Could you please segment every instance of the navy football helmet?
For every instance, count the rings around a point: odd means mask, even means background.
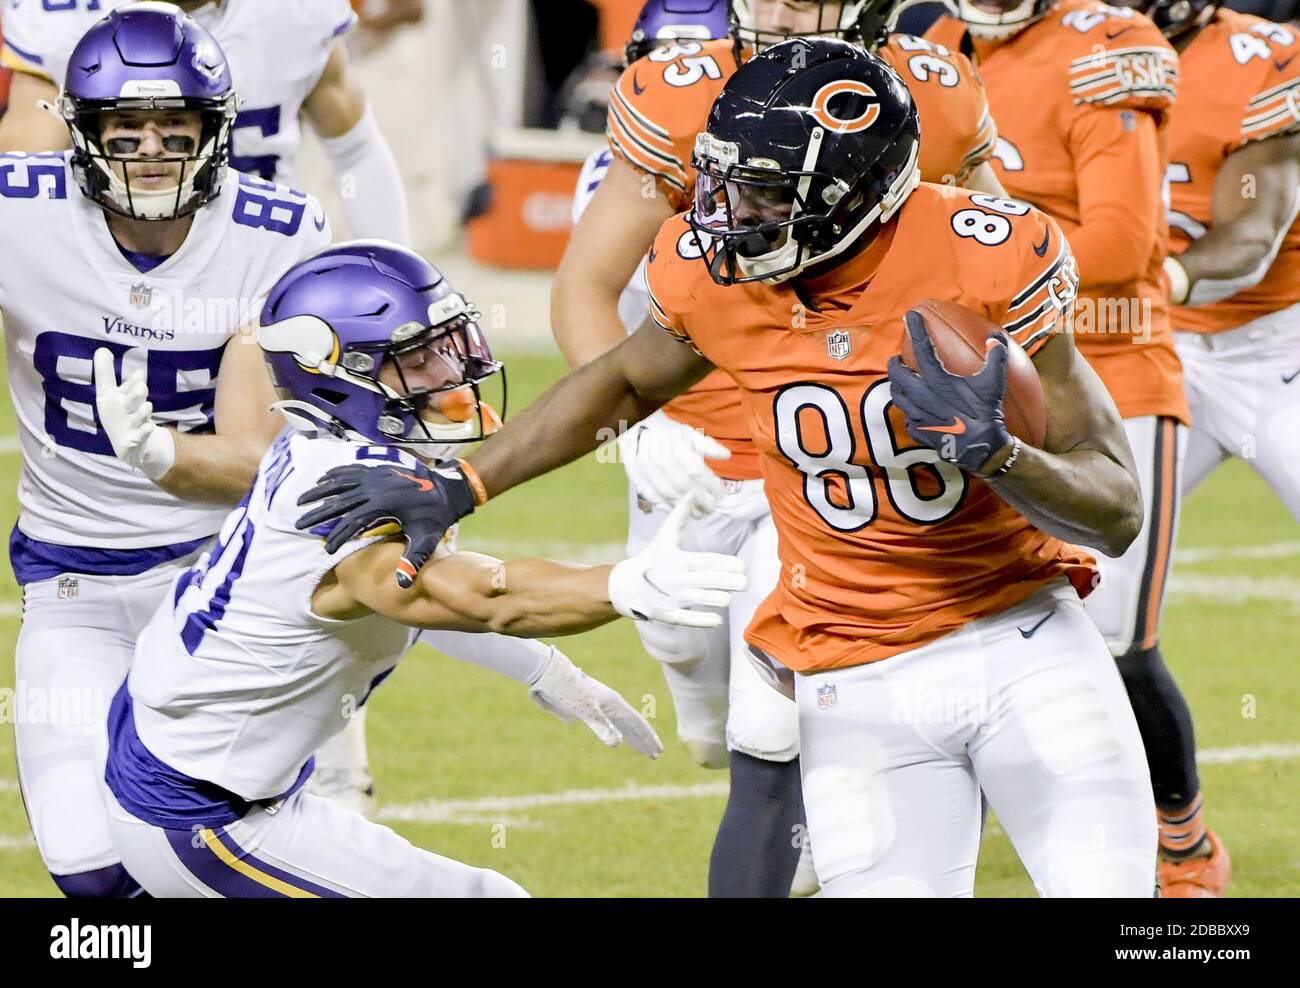
[[[1221,4],[1216,0],[1141,0],[1132,6],[1152,20],[1168,40],[1174,40],[1192,30],[1202,27],[1207,24]]]
[[[728,82],[711,109],[706,131],[698,136],[693,162],[698,173],[695,201],[688,215],[695,246],[716,282],[726,284],[753,281],[780,283],[851,248],[874,223],[888,221],[919,183],[919,128],[917,111],[904,83],[885,62],[856,44],[830,39],[792,40],[766,49],[744,64]]]

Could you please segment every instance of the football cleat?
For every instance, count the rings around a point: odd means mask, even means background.
[[[1211,850],[1210,856],[1196,856],[1179,859],[1172,859],[1162,856],[1159,862],[1160,897],[1171,898],[1221,898],[1231,878],[1231,861],[1225,847],[1214,831],[1207,829],[1206,834]]]

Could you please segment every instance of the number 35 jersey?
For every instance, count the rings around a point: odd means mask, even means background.
[[[657,238],[647,270],[652,316],[661,327],[690,344],[737,382],[777,528],[781,573],[777,588],[758,609],[745,638],[796,671],[823,670],[878,660],[925,644],[969,622],[1015,605],[1050,580],[1067,575],[1082,594],[1091,589],[1093,560],[1084,551],[1040,531],[982,482],[911,439],[891,398],[886,364],[902,349],[905,311],[925,298],[956,301],[1002,325],[1031,355],[1062,329],[1078,287],[1074,260],[1056,222],[1024,203],[922,182],[869,248],[825,275],[801,281],[802,294],[818,306],[801,306],[792,286],[751,283],[725,288],[712,282],[682,214],[666,222]]]
[[[326,65],[334,38],[349,30],[356,19],[347,0],[226,0],[200,8],[191,15],[214,35],[229,60],[234,85],[242,100],[232,137],[232,168],[290,185],[300,141],[299,115],[304,101],[316,85]],[[70,55],[85,31],[94,23],[132,0],[71,0],[7,0],[3,9],[5,36],[0,63],[15,70],[45,78],[62,87]]]
[[[8,375],[23,456],[19,488],[19,529],[27,538],[60,545],[112,549],[157,547],[205,537],[217,531],[226,508],[185,502],[166,492],[116,456],[96,412],[92,356],[101,347],[111,350],[119,380],[138,369],[145,372],[155,422],[188,433],[212,433],[218,370],[229,339],[256,312],[260,300],[283,270],[329,243],[328,223],[314,198],[230,171],[218,198],[198,210],[181,249],[146,273],[124,256],[109,231],[104,212],[79,191],[64,153],[0,156],[0,242],[10,246],[0,271],[0,309],[3,313]]]

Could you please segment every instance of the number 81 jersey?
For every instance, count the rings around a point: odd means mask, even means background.
[[[110,233],[103,211],[80,193],[68,164],[71,152],[0,156],[0,242],[7,246],[0,282],[9,381],[24,461],[19,484],[19,531],[37,541],[90,548],[127,549],[172,545],[212,535],[218,529],[226,508],[180,501],[116,457],[96,411],[91,357],[101,346],[112,351],[119,381],[139,368],[145,372],[155,422],[189,433],[212,433],[218,371],[228,340],[255,315],[261,298],[285,269],[329,242],[328,225],[318,203],[308,196],[230,171],[218,198],[198,210],[181,249],[145,273],[124,256]]]
[[[824,274],[801,280],[799,294],[789,285],[750,283],[724,288],[712,282],[682,214],[668,221],[658,235],[647,270],[652,316],[660,327],[691,344],[738,384],[778,534],[781,578],[746,630],[746,640],[798,672],[872,662],[917,647],[973,620],[1011,607],[1054,578],[1069,577],[1082,596],[1091,589],[1094,562],[1085,552],[1040,531],[983,483],[911,439],[891,398],[886,365],[902,348],[906,310],[926,298],[958,301],[1001,325],[1031,354],[1066,326],[1078,286],[1074,260],[1055,221],[1022,202],[922,182],[867,249]]]

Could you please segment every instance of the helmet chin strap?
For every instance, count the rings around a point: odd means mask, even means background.
[[[954,16],[965,24],[970,35],[976,39],[988,41],[1004,41],[1014,36],[1037,19],[1034,11],[1036,0],[1024,0],[1012,9],[995,14],[980,10],[971,0],[945,0],[945,5]],[[1010,15],[1017,18],[1008,22],[1004,19]]]

